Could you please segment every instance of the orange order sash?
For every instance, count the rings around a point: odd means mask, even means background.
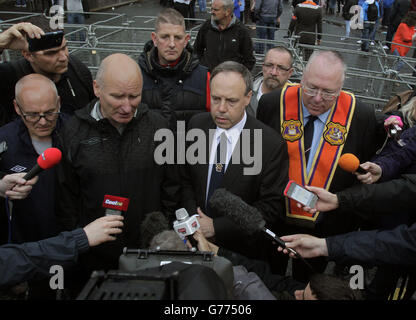
[[[346,140],[355,108],[355,96],[348,92],[342,91],[335,102],[327,119],[322,137],[317,148],[309,174],[307,172],[307,165],[305,157],[304,146],[302,101],[300,85],[289,85],[283,89],[280,99],[281,111],[281,125],[282,135],[287,143],[289,158],[289,179],[303,186],[310,185],[323,188],[328,190],[331,184],[333,177],[335,171]],[[291,218],[304,219],[315,222],[320,212],[313,214],[308,213],[297,207],[295,201],[286,199],[286,215]]]

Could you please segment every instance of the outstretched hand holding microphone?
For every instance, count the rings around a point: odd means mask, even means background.
[[[11,200],[21,200],[27,197],[30,193],[34,185],[37,183],[38,179],[37,175],[42,171],[51,168],[60,162],[62,155],[60,150],[56,148],[48,148],[40,155],[37,160],[37,164],[27,173],[18,173],[5,175],[0,181],[0,196],[7,197]]]
[[[348,172],[350,172],[356,175],[359,181],[365,184],[370,184],[374,183],[379,180],[382,174],[382,168],[375,163],[371,162],[366,162],[361,165],[358,158],[354,154],[348,153],[344,153],[340,158],[338,164],[340,168]]]
[[[33,179],[27,180],[22,177],[26,174],[24,173],[16,173],[10,174],[4,176],[0,181],[0,197],[8,197],[9,200],[21,200],[26,198],[30,193],[33,187],[38,181],[38,177],[34,177]]]

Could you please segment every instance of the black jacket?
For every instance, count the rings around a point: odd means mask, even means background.
[[[398,265],[404,267],[410,267],[414,268],[416,265],[416,223],[409,227],[405,225],[401,225],[392,230],[379,230],[352,232],[347,234],[330,237],[326,239],[328,250],[329,258],[339,263],[344,264],[362,263],[368,265],[381,265],[385,264],[394,265]]]
[[[397,179],[377,184],[366,185],[360,184],[337,193],[339,204],[339,208],[345,211],[353,211],[358,215],[367,220],[376,220],[381,215],[385,215],[394,214],[394,212],[406,212],[414,214],[416,207],[414,199],[416,195],[416,175],[412,174],[402,175],[402,179]]]
[[[61,77],[60,81],[55,83],[61,100],[61,111],[71,115],[75,110],[86,106],[89,102],[95,98],[92,85],[92,77],[90,72],[84,64],[74,56],[69,56],[68,70]],[[0,126],[9,122],[17,116],[14,109],[13,100],[15,97],[15,86],[18,80],[26,75],[34,73],[34,71],[30,64],[24,57],[15,61],[0,63]]]
[[[361,262],[372,265],[389,264],[407,266],[416,266],[416,223],[409,226],[401,225],[392,230],[379,230],[355,232],[327,238],[327,245],[330,258],[340,263]],[[337,193],[340,208],[344,211],[353,211],[366,219],[376,219],[382,215],[389,215],[394,218],[401,213],[410,213],[414,216],[416,205],[414,199],[416,195],[416,174],[402,175],[402,178],[378,184],[364,185],[358,185]]]
[[[295,32],[296,35],[300,34],[299,43],[308,44],[314,45],[316,39],[315,32],[319,33],[316,38],[321,39],[322,27],[322,8],[315,4],[311,4],[304,1],[296,6],[293,15],[292,19],[289,26],[289,32],[291,33]]]
[[[40,277],[50,277],[50,268],[54,265],[59,265],[63,267],[70,266],[76,263],[80,254],[88,250],[89,246],[87,237],[84,231],[80,228],[69,232],[64,232],[55,237],[36,242],[25,243],[20,245],[14,244],[5,245],[0,247],[0,288],[5,287],[12,286],[25,281]]]
[[[342,11],[342,15],[345,20],[351,20],[352,16],[353,18],[353,13],[350,13],[350,10],[352,6],[358,5],[358,0],[346,0],[345,4],[343,7]]]
[[[228,27],[224,30],[221,31],[214,25],[210,18],[201,26],[194,44],[195,51],[202,65],[206,65],[211,72],[218,64],[229,60],[238,62],[244,65],[250,70],[252,70],[255,64],[256,60],[253,53],[253,45],[251,37],[247,28],[240,21],[233,17],[233,19]]]
[[[409,0],[395,0],[392,7],[390,14],[390,24],[397,27],[400,23],[401,21],[409,10],[410,9],[411,1]]]
[[[192,47],[188,45],[184,50],[178,63],[172,67],[163,67],[158,62],[158,53],[151,40],[146,44],[142,53],[139,58],[139,64],[143,73],[143,83],[142,102],[148,105],[150,109],[154,110],[164,116],[169,121],[169,125],[174,131],[176,128],[176,121],[184,120],[186,122],[197,113],[207,111],[208,102],[210,98],[207,94],[208,76],[208,69],[200,64],[197,58],[193,53]]]
[[[158,129],[167,128],[167,122],[164,118],[148,109],[146,105],[142,104],[137,108],[137,114],[127,125],[121,135],[117,130],[106,118],[98,121],[91,117],[90,113],[96,101],[86,107],[75,112],[75,116],[67,122],[62,134],[63,140],[63,158],[61,163],[58,167],[58,178],[59,182],[58,191],[58,218],[66,230],[71,230],[77,227],[82,227],[105,214],[102,204],[105,194],[116,196],[125,197],[130,199],[128,210],[123,214],[125,218],[123,232],[115,242],[103,244],[91,250],[90,268],[116,268],[118,257],[121,253],[124,246],[138,247],[140,243],[140,225],[146,214],[155,211],[161,211],[167,214],[172,213],[176,208],[176,199],[180,199],[174,193],[180,191],[174,181],[170,179],[170,170],[164,165],[157,165],[154,159],[155,150],[158,144],[153,137]]]

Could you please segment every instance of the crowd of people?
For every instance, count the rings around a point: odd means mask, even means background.
[[[137,62],[126,54],[114,53],[103,59],[94,80],[86,64],[68,53],[68,43],[64,36],[59,45],[34,51],[29,49],[29,39],[36,41],[52,30],[43,17],[15,24],[0,34],[0,50],[21,50],[22,58],[0,63],[0,195],[3,199],[0,208],[0,288],[9,298],[22,284],[30,298],[55,298],[47,278],[50,267],[57,264],[65,267],[66,296],[76,298],[94,270],[116,270],[124,247],[138,248],[143,244],[142,225],[149,213],[161,211],[171,226],[178,208],[185,208],[190,215],[197,214],[199,228],[194,235],[199,251],[210,251],[255,274],[262,291],[245,293],[254,299],[277,298],[318,300],[339,299],[387,299],[395,293],[398,279],[408,279],[401,298],[410,299],[415,290],[416,238],[412,198],[415,194],[415,98],[411,97],[403,107],[389,114],[379,113],[343,88],[348,65],[337,51],[308,49],[303,52],[307,62],[299,83],[292,80],[294,59],[292,51],[283,46],[254,46],[248,29],[235,13],[235,0],[212,0],[211,16],[201,27],[192,46],[182,10],[192,2],[174,1],[174,8],[163,9],[156,18],[153,32]],[[286,247],[278,248],[261,233],[247,234],[228,212],[234,207],[219,208],[210,201],[215,191],[223,187],[261,215],[268,229],[282,237]],[[290,32],[322,30],[322,8],[318,2],[306,1],[294,5]],[[274,40],[274,33],[263,32],[261,26],[276,27],[282,10],[281,0],[258,0],[250,6],[256,14],[258,36]],[[362,50],[367,51],[371,36],[381,20],[382,0],[365,0],[364,5]],[[394,54],[405,55],[400,45],[408,46],[414,39],[414,12],[405,12],[390,47]],[[51,146],[62,151],[62,162],[26,181],[25,175]],[[348,269],[355,264],[378,267],[375,276],[360,290],[350,287]],[[284,194],[289,181],[294,181],[318,197],[315,207],[300,204]],[[102,203],[106,195],[128,198],[129,204],[121,215],[107,215]],[[351,153],[359,158],[361,170],[353,173],[342,170],[338,165],[341,155]],[[261,73],[253,78],[252,71],[256,61],[254,52],[265,53]],[[402,128],[400,143],[389,131],[393,124]],[[315,45],[322,38],[318,36],[299,38],[302,43]],[[158,138],[162,132],[170,132],[174,138],[168,142]],[[235,267],[234,281],[241,284],[241,276]],[[391,12],[395,12],[402,0],[395,0]],[[329,260],[336,261],[334,270],[327,269]],[[179,237],[172,232],[167,239]],[[388,27],[398,21],[392,18]],[[286,276],[289,266],[291,277]]]

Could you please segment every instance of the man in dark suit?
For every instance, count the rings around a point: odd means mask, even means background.
[[[282,89],[263,95],[259,102],[257,113],[258,119],[281,133],[287,144],[289,156],[289,179],[295,180],[298,184],[322,187],[333,192],[340,191],[358,182],[355,176],[338,168],[338,161],[341,154],[346,153],[354,153],[362,163],[367,160],[375,153],[379,144],[378,129],[374,109],[356,101],[353,94],[342,90],[345,77],[346,66],[339,54],[331,51],[318,51],[312,55],[303,73],[301,84],[289,85]],[[286,205],[286,212],[287,232],[294,233],[311,233],[324,237],[348,232],[356,229],[357,223],[352,214],[340,213],[335,211],[310,214],[297,207],[292,200],[287,200]],[[295,272],[294,276],[300,281],[307,281],[308,275],[305,269],[299,275]],[[316,271],[321,272],[325,269],[326,263],[323,259],[315,264]]]
[[[279,224],[283,216],[284,205],[283,192],[288,180],[287,174],[288,162],[286,145],[281,137],[272,130],[254,118],[246,114],[245,109],[249,103],[252,93],[252,77],[247,68],[237,62],[227,61],[216,67],[211,76],[211,113],[202,113],[195,116],[190,120],[188,129],[201,129],[206,137],[210,137],[209,142],[204,149],[203,161],[190,165],[192,159],[187,158],[187,164],[182,168],[183,180],[183,204],[190,214],[200,214],[199,221],[203,235],[219,245],[254,258],[265,259],[265,253],[269,249],[262,238],[250,237],[244,235],[228,218],[221,215],[208,205],[209,199],[216,188],[225,188],[232,193],[242,198],[242,200],[260,210],[268,226]]]

